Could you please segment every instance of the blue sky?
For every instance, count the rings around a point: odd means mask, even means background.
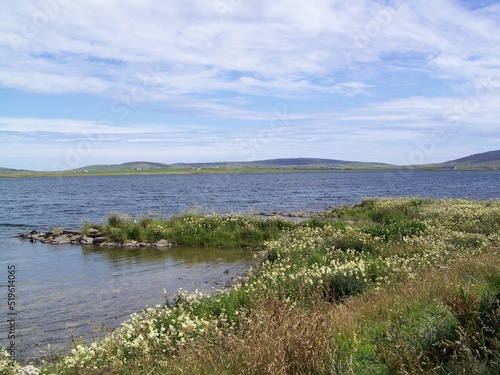
[[[320,0],[185,0],[181,1],[83,0],[28,0],[20,2],[0,1],[0,166],[23,169],[48,170],[70,169],[92,164],[113,163],[141,160],[163,162],[243,161],[285,157],[311,157],[407,164],[439,162],[500,148],[500,1],[439,0],[430,2],[397,0],[391,1],[364,0],[350,1]]]

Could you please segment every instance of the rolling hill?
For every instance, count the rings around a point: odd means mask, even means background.
[[[492,151],[481,153],[476,154],[461,158],[449,161],[441,164],[455,165],[458,166],[478,166],[482,165],[487,166],[500,166],[500,150],[495,150],[497,151]]]
[[[282,158],[251,161],[180,163],[168,164],[164,163],[143,161],[135,161],[118,164],[111,164],[91,165],[62,172],[66,173],[79,173],[102,174],[147,172],[168,173],[175,170],[206,169],[237,169],[246,168],[259,169],[324,170],[345,170],[356,169],[375,170],[404,168],[433,169],[500,169],[500,150],[496,150],[477,154],[441,163],[413,166],[398,166],[384,163],[349,161],[335,159],[315,158]],[[57,172],[37,172],[26,170],[20,170],[8,168],[0,168],[0,175],[6,177],[10,176],[49,175]]]
[[[394,165],[379,163],[369,163],[353,161],[348,161],[332,159],[310,158],[282,158],[280,159],[274,159],[251,161],[206,162],[186,163],[177,163],[169,164],[153,162],[139,161],[129,162],[120,164],[100,165],[92,165],[72,170],[80,172],[85,171],[89,172],[104,171],[126,171],[124,170],[139,171],[165,169],[232,169],[236,168],[279,169],[338,169],[361,168],[394,168]]]

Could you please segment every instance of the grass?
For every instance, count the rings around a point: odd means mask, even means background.
[[[105,225],[96,225],[86,224],[83,231],[85,233],[93,226],[105,235],[108,241],[122,244],[128,241],[148,242],[152,243],[161,240],[167,240],[175,245],[190,246],[231,248],[258,247],[268,240],[275,238],[283,231],[293,228],[295,224],[279,217],[275,217],[264,220],[254,217],[236,214],[220,215],[197,215],[189,214],[179,217],[175,217],[168,220],[152,217],[140,217],[134,220],[128,215],[115,212],[110,214]]]
[[[91,344],[75,343],[72,353],[41,369],[42,373],[85,374],[262,374],[491,374],[500,372],[500,202],[494,201],[395,199],[367,199],[357,206],[340,208],[326,214],[324,220],[317,219],[280,230],[264,243],[258,255],[259,266],[233,288],[212,294],[179,292],[175,304],[154,307],[133,315],[119,330]],[[118,228],[126,221],[113,220]],[[235,228],[243,222],[234,221]]]

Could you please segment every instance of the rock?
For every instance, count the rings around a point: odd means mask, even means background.
[[[66,244],[70,244],[71,243],[71,239],[70,236],[64,234],[62,235],[57,237],[52,240],[51,243],[54,245]]]
[[[82,232],[78,230],[64,230],[63,234],[74,235],[82,235]]]
[[[121,245],[124,247],[137,247],[139,246],[139,242],[134,240],[130,240],[125,242]]]
[[[101,244],[106,242],[106,238],[101,236],[99,237],[94,237],[93,239],[93,243],[96,244]]]
[[[86,245],[92,245],[94,241],[95,240],[91,237],[83,236],[80,241],[81,244]]]
[[[156,241],[155,246],[160,247],[169,247],[173,245],[166,240],[161,240],[157,242]]]
[[[74,243],[80,243],[82,238],[82,236],[80,235],[70,235],[71,242]]]
[[[152,247],[165,248],[175,246],[167,240],[163,239],[154,243],[148,242],[139,242],[134,240],[130,240],[123,243],[119,242],[108,242],[104,233],[97,228],[90,228],[86,231],[86,235],[82,235],[82,231],[76,230],[66,230],[62,227],[56,227],[45,233],[42,233],[35,230],[20,234],[20,237],[31,242],[39,242],[55,245],[68,244],[91,245],[95,245],[109,247],[134,247],[147,248]]]
[[[85,234],[89,237],[94,237],[92,238],[99,237],[103,237],[104,235],[105,234],[101,232],[97,229],[95,228],[91,228],[87,230],[87,234]]]
[[[58,236],[63,235],[64,231],[64,228],[62,227],[54,227],[56,228],[52,228],[49,232],[47,232],[46,236]]]

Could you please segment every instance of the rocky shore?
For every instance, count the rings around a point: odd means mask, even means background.
[[[31,232],[21,234],[19,238],[34,243],[39,242],[47,244],[56,245],[70,244],[79,245],[89,245],[107,247],[124,247],[137,248],[149,247],[166,248],[171,247],[174,245],[166,240],[162,240],[152,243],[148,242],[128,241],[121,243],[108,241],[104,233],[100,232],[98,228],[89,228],[84,235],[81,230],[69,230],[62,227],[57,227],[45,232],[40,232],[36,230],[32,230]]]

